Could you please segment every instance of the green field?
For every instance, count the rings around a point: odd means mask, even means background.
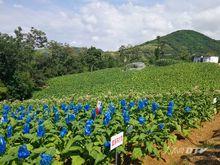
[[[48,86],[44,89],[40,91],[34,93],[33,99],[38,98],[40,99],[45,98],[55,97],[59,98],[63,97],[67,97],[73,94],[77,96],[84,96],[88,94],[97,96],[101,94],[106,94],[110,92],[114,95],[118,95],[119,93],[126,94],[132,92],[162,93],[175,91],[176,92],[180,91],[181,92],[191,90],[192,88],[211,89],[220,89],[220,69],[219,65],[215,64],[201,63],[183,63],[164,67],[156,67],[154,66],[146,67],[146,69],[139,71],[123,71],[119,68],[99,70],[92,73],[88,72],[89,73],[76,74],[53,78],[48,81]]]

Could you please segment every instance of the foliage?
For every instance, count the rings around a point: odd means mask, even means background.
[[[122,131],[124,132],[124,141],[122,146],[118,147],[117,151],[123,155],[129,156],[132,152],[131,159],[139,159],[146,154],[160,158],[160,153],[169,151],[167,144],[168,141],[174,142],[176,138],[172,131],[176,131],[183,135],[191,128],[198,127],[202,121],[210,120],[213,115],[217,113],[216,109],[217,103],[213,103],[213,98],[217,97],[218,102],[220,95],[216,96],[212,91],[203,91],[195,90],[195,91],[180,93],[167,93],[163,95],[149,95],[145,93],[139,93],[127,95],[120,95],[116,96],[108,95],[104,97],[100,96],[97,98],[93,97],[87,98],[72,98],[36,100],[29,100],[21,102],[20,101],[11,103],[6,102],[0,103],[1,110],[0,114],[1,120],[0,128],[1,136],[6,140],[6,148],[0,148],[2,152],[0,159],[1,164],[40,164],[40,162],[45,162],[57,164],[64,162],[71,164],[92,164],[109,163],[114,161],[115,150],[110,151],[109,148],[110,137]],[[24,133],[23,130],[25,123],[30,125],[30,132]],[[11,136],[7,137],[9,125],[13,128]],[[102,102],[98,112],[96,105],[98,99]],[[95,107],[96,109],[96,116],[92,115]],[[67,118],[72,119],[67,122]],[[103,122],[108,118],[108,122]]]
[[[155,61],[155,65],[160,66],[166,66],[176,64],[180,62],[179,60],[167,59],[160,59]]]
[[[210,89],[220,89],[220,68],[218,65],[206,63],[181,63],[179,64],[162,67],[149,66],[142,70],[138,71],[129,71],[123,72],[120,68],[108,69],[92,72],[94,73],[84,73],[65,76],[53,78],[48,81],[48,87],[42,90],[34,93],[33,98],[40,98],[61,97],[66,97],[72,95],[79,96],[83,96],[88,94],[98,96],[109,92],[117,96],[120,93],[140,92],[157,93],[163,93],[171,91],[187,91],[193,88]]]

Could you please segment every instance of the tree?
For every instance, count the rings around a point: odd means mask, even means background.
[[[83,59],[85,63],[89,68],[89,69],[91,72],[96,69],[100,69],[101,68],[100,65],[102,62],[102,54],[101,50],[94,48],[96,47],[92,47],[88,49],[85,53]]]

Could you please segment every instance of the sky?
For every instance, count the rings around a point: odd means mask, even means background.
[[[94,46],[106,50],[118,50],[121,45],[136,45],[154,39],[159,35],[161,36],[182,29],[189,29],[198,31],[215,39],[220,40],[220,0],[0,0],[0,32],[4,33],[13,34],[14,29],[19,26],[27,32],[32,26],[43,31],[47,34],[49,40],[55,40],[63,43],[67,43],[73,46],[86,47]]]

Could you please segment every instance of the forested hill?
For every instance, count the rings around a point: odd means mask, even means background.
[[[192,56],[207,55],[211,55],[220,56],[220,41],[216,40],[213,39],[205,35],[195,31],[191,30],[181,30],[174,32],[165,36],[160,37],[159,40],[160,43],[164,52],[164,55],[172,55],[189,54]],[[158,44],[158,39],[154,39],[156,40],[149,41],[144,43],[140,45],[134,46],[136,47],[140,50],[144,52],[147,52],[149,55],[154,54],[154,51]]]

